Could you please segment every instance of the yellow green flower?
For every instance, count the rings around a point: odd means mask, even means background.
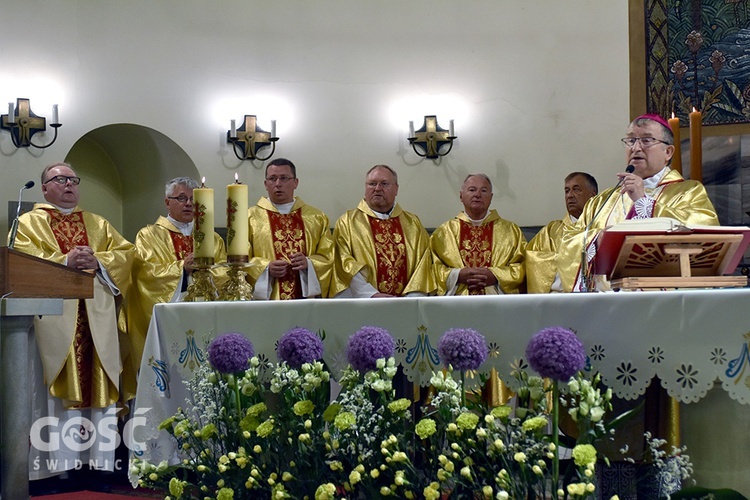
[[[324,421],[329,422],[333,422],[334,418],[337,416],[341,409],[341,404],[337,403],[331,403],[326,409],[323,414]]]
[[[248,408],[245,415],[257,417],[267,410],[267,408],[266,404],[261,402],[254,405]]]
[[[527,432],[532,432],[540,430],[544,428],[547,424],[547,418],[543,416],[538,416],[525,420],[522,424],[522,429]]]
[[[388,404],[388,409],[393,413],[398,413],[407,410],[411,406],[411,402],[405,398],[401,398]]]
[[[170,429],[172,424],[175,420],[176,416],[171,416],[165,420],[159,425],[158,429],[161,430]]]
[[[581,467],[587,466],[588,464],[595,463],[597,454],[596,450],[593,445],[587,444],[580,444],[575,446],[572,452],[572,456],[576,464]]]
[[[216,499],[219,500],[233,500],[234,498],[234,493],[233,489],[229,488],[222,488],[217,492],[217,496]]]
[[[420,439],[425,439],[433,435],[436,431],[436,425],[435,421],[429,418],[424,418],[416,424],[415,429],[416,434],[418,435]]]
[[[350,412],[342,412],[335,416],[334,423],[335,427],[342,431],[346,430],[352,427],[356,422],[356,418],[354,414]]]
[[[336,492],[335,486],[331,483],[327,483],[319,486],[316,490],[314,496],[315,500],[333,500],[335,497],[335,490]]]
[[[200,431],[200,437],[205,440],[209,439],[210,438],[215,435],[218,436],[218,432],[216,427],[215,424],[211,423],[203,427]]]
[[[469,412],[464,412],[459,415],[456,419],[456,423],[458,427],[464,430],[471,430],[475,428],[478,423],[479,418],[476,414]]]
[[[274,428],[273,421],[269,419],[259,425],[256,430],[258,436],[263,438],[269,436],[272,432]]]
[[[312,401],[308,400],[304,400],[294,403],[293,410],[296,416],[301,416],[312,413],[314,409],[314,405]]]
[[[491,415],[496,418],[506,418],[510,415],[511,411],[511,407],[506,405],[507,406],[500,406],[496,407],[491,410]]]
[[[169,490],[170,494],[175,496],[178,500],[183,494],[184,486],[183,482],[176,478],[171,478],[169,484]]]

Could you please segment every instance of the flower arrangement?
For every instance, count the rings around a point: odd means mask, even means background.
[[[454,371],[477,370],[487,357],[487,345],[481,333],[468,329],[450,329],[439,341],[439,356],[448,369],[432,374],[433,397],[425,406],[417,406],[409,399],[396,397],[393,381],[398,371],[393,356],[395,343],[387,330],[367,325],[350,337],[346,351],[349,365],[340,375],[341,393],[330,402],[329,374],[321,360],[324,344],[316,334],[300,327],[283,334],[277,346],[278,364],[265,363],[253,355],[252,344],[237,333],[221,335],[209,344],[209,364],[203,365],[188,383],[193,400],[159,426],[178,443],[181,456],[176,463],[135,461],[131,471],[140,476],[140,485],[163,490],[169,499],[312,498],[316,499],[393,497],[437,499],[442,498],[593,498],[596,492],[594,474],[597,457],[595,439],[609,434],[602,420],[612,393],[598,390],[598,377],[587,378],[583,369],[582,347],[572,331],[559,328],[546,329],[533,336],[526,354],[532,367],[552,382],[520,371],[515,374],[520,384],[516,404],[492,408],[467,398],[461,380],[454,380]],[[572,448],[571,468],[561,481],[558,476],[558,442],[549,433],[551,422],[556,422],[559,409],[554,397],[551,412],[548,396],[561,380],[568,384],[564,405],[586,436]]]

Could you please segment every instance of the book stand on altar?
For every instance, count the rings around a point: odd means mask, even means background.
[[[633,224],[629,229],[614,227],[603,232],[596,257],[596,272],[607,275],[613,289],[709,288],[714,287],[744,287],[748,285],[748,278],[744,276],[726,276],[734,271],[750,241],[750,228],[725,226],[690,228],[682,226],[675,230],[664,230],[642,229]]]

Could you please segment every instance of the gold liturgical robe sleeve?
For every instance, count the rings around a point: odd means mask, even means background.
[[[362,270],[368,282],[377,290],[377,260],[370,223],[367,217],[376,217],[363,199],[356,209],[349,210],[337,220],[333,236],[335,248],[334,270],[329,293],[330,298],[349,288],[352,278]],[[406,242],[407,271],[408,281],[402,295],[414,292],[430,294],[435,292],[436,286],[432,268],[432,256],[428,235],[417,216],[402,210],[397,203],[391,214],[391,218],[398,217]]]
[[[146,336],[154,304],[170,302],[182,285],[184,266],[184,261],[177,258],[171,234],[180,232],[166,217],[160,216],[155,223],[142,228],[137,234],[135,244],[136,254],[132,270],[133,284],[124,305],[126,323],[132,351],[132,358],[136,371],[140,368],[140,363]],[[226,252],[224,242],[218,234],[214,233],[215,264],[226,262]],[[226,267],[217,267],[211,270],[218,288],[226,273]]]
[[[301,210],[301,215],[303,222],[306,253],[312,264],[319,283],[322,296],[326,296],[331,279],[333,264],[333,241],[331,235],[329,218],[321,211],[307,204],[300,198],[296,197],[291,212]],[[275,260],[274,240],[268,216],[266,211],[279,212],[266,197],[262,197],[256,204],[248,210],[250,267],[248,273],[251,282],[253,286],[272,260]],[[273,289],[271,299],[275,300],[279,299],[279,284],[274,280]]]
[[[94,298],[85,300],[88,320],[96,355],[93,368],[92,407],[105,407],[120,399],[126,400],[134,395],[135,383],[135,373],[127,369],[123,371],[124,364],[132,364],[128,358],[130,350],[127,340],[118,332],[116,311],[119,304],[108,288],[95,279]],[[77,320],[78,300],[64,300],[63,316],[47,316],[35,320],[35,332],[44,370],[45,380],[54,396],[63,399],[66,405],[73,405],[80,400],[80,388],[77,384],[76,365],[76,355],[73,344]],[[134,251],[133,245],[122,237],[104,218],[92,213],[81,212],[88,242],[98,260],[122,295],[129,289],[131,267]],[[49,204],[37,204],[32,211],[21,216],[15,246],[16,250],[62,264],[65,258],[50,227],[49,214],[44,208],[55,209]]]
[[[519,293],[525,278],[524,251],[527,242],[520,228],[515,224],[500,217],[495,210],[491,210],[482,225],[493,224],[492,248],[489,268],[496,278],[503,293],[510,294]],[[444,223],[435,230],[431,237],[431,243],[433,254],[433,266],[436,278],[439,295],[445,295],[447,291],[447,283],[450,272],[454,269],[460,269],[466,266],[460,252],[460,230],[461,220],[471,223],[465,213],[461,212],[454,218]],[[468,295],[469,291],[465,284],[459,284],[455,295]]]
[[[572,224],[568,214],[565,219],[552,221],[540,230],[528,243],[526,249],[526,269],[527,293],[549,293],[557,272],[556,261],[556,254],[560,244],[564,227]]]
[[[633,203],[627,195],[622,195],[619,187],[607,201],[608,196],[614,188],[610,188],[590,199],[585,206],[582,214],[576,224],[564,229],[557,261],[557,265],[561,278],[564,291],[568,292],[573,290],[581,268],[584,239],[588,248],[602,230],[625,219]],[[697,181],[683,179],[680,173],[671,169],[660,181],[656,188],[646,190],[646,194],[655,200],[652,217],[671,217],[686,225],[719,225],[718,217],[703,185]],[[590,228],[587,234],[585,229],[590,223]]]

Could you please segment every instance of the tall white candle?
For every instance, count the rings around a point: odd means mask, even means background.
[[[57,124],[59,123],[58,106],[57,104],[53,104],[52,109],[52,124]]]
[[[454,135],[454,121],[452,118],[449,122],[449,136],[453,137]]]
[[[409,138],[411,138],[415,136],[414,127],[414,123],[413,121],[409,121]]]
[[[276,120],[271,120],[271,137],[274,138],[276,137]]]
[[[233,119],[231,120],[230,121],[230,138],[235,138],[236,136],[236,123],[234,119]]]
[[[8,122],[9,124],[14,123],[14,105],[11,101],[8,104]]]
[[[193,190],[195,216],[194,220],[193,243],[194,258],[214,259],[214,193],[213,189],[205,187],[205,176],[202,180],[202,186]]]
[[[235,183],[227,186],[227,256],[236,256],[247,257],[249,252],[248,200],[248,186],[239,182],[237,174],[235,174]]]

